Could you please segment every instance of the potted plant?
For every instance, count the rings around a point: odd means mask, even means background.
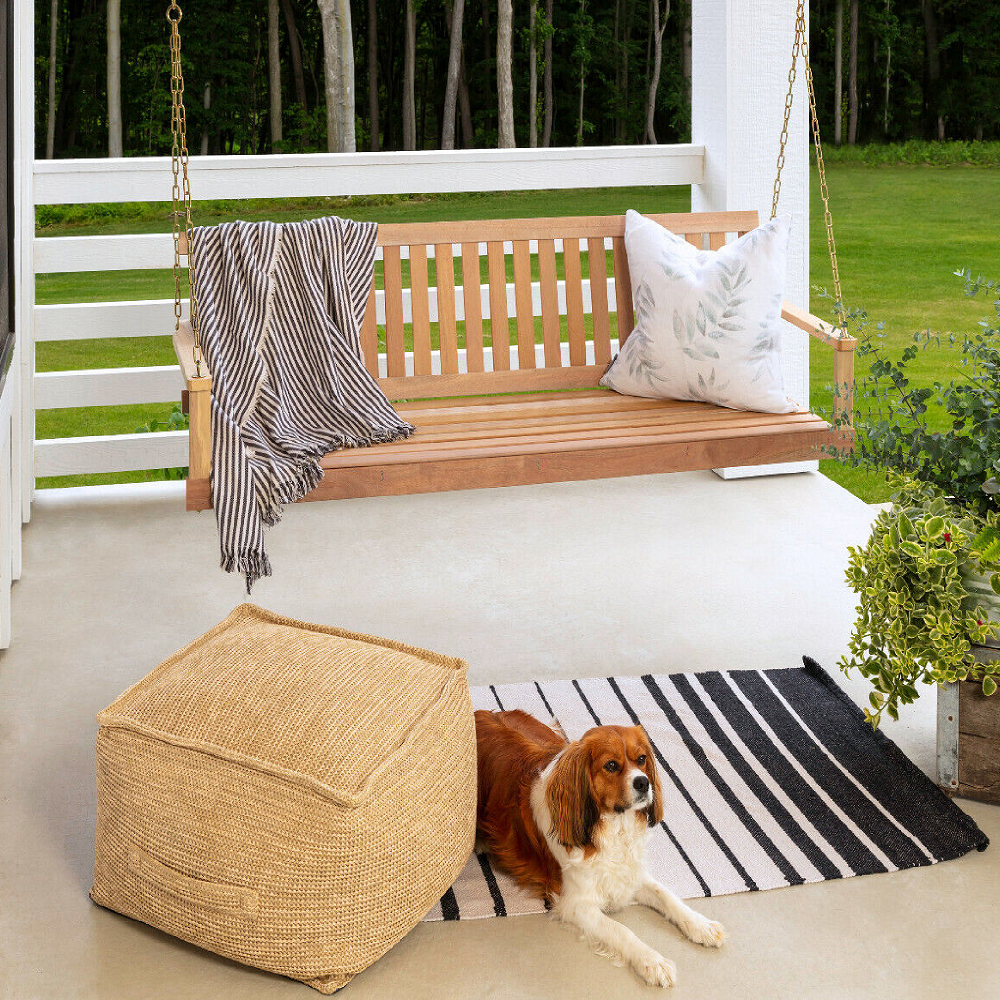
[[[1000,662],[979,662],[976,647],[984,647],[1000,627],[1000,514],[975,515],[941,495],[933,486],[896,476],[892,506],[879,513],[866,546],[849,548],[848,582],[859,596],[858,615],[842,670],[856,669],[873,683],[865,716],[876,727],[884,713],[897,720],[899,707],[917,700],[919,683],[954,683],[972,678],[980,680],[985,696],[996,692]],[[979,582],[985,580],[990,588],[988,599]]]
[[[846,460],[869,469],[889,470],[893,504],[878,516],[866,546],[851,549],[847,579],[859,596],[859,611],[848,654],[839,665],[846,671],[856,668],[873,683],[867,717],[876,727],[884,713],[895,720],[900,706],[916,700],[921,682],[939,684],[939,781],[947,790],[1000,801],[1000,699],[994,699],[1000,667],[1000,488],[1000,299],[998,284],[962,272],[969,293],[994,292],[994,316],[957,342],[959,358],[955,376],[930,387],[915,385],[908,370],[921,349],[918,343],[906,348],[898,358],[889,358],[873,339],[862,339],[858,354],[870,356],[869,373],[855,387],[858,409],[856,452]],[[925,347],[940,340],[926,335],[916,338]]]

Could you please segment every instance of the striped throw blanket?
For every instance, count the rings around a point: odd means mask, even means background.
[[[330,218],[287,224],[237,222],[193,230],[192,255],[196,267],[203,352],[212,376],[212,498],[219,530],[222,569],[245,574],[248,592],[256,580],[272,572],[264,547],[263,528],[279,522],[283,505],[301,499],[322,481],[321,457],[329,451],[397,440],[409,436],[414,428],[398,416],[363,363],[359,334],[373,277],[377,224]]]

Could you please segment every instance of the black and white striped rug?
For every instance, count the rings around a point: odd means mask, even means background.
[[[988,838],[882,732],[873,732],[856,707],[818,664],[805,657],[805,668],[603,678],[503,685],[472,689],[475,709],[522,709],[547,722],[555,716],[571,741],[598,724],[643,724],[656,752],[665,800],[665,821],[651,833],[646,862],[654,876],[685,898],[760,890],[928,865],[987,848]],[[474,854],[457,880],[425,920],[466,919],[542,912],[545,906],[522,891],[484,855]]]

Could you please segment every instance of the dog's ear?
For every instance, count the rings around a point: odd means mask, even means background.
[[[600,817],[593,790],[590,770],[591,756],[589,748],[580,743],[575,743],[564,751],[556,764],[549,781],[546,793],[547,802],[552,819],[552,831],[560,843],[568,849],[584,847],[590,845],[593,828]]]
[[[647,764],[644,770],[649,778],[653,795],[653,802],[645,810],[649,828],[655,826],[663,820],[664,809],[659,772],[650,740],[642,726],[636,726],[646,747]]]

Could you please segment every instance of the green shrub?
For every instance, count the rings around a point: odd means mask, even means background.
[[[948,340],[961,349],[956,370],[951,359],[940,367],[954,370],[949,381],[937,380],[931,387],[912,384],[909,367],[922,349],[941,344],[941,338],[928,333],[916,334],[914,343],[906,347],[898,358],[887,356],[882,346],[882,330],[877,324],[873,330],[864,313],[850,313],[847,321],[859,331],[858,358],[868,359],[868,372],[854,385],[857,406],[855,450],[843,457],[848,465],[872,471],[890,469],[924,482],[973,512],[1000,512],[1000,284],[964,271],[957,274],[965,279],[967,295],[992,294],[994,315],[982,319],[977,330],[958,338],[953,335]]]
[[[910,140],[902,143],[872,144],[856,146],[824,147],[824,155],[827,162],[839,164],[856,164],[868,166],[899,165],[917,165],[947,166],[951,165],[1000,166],[1000,142],[980,141],[936,141]]]

